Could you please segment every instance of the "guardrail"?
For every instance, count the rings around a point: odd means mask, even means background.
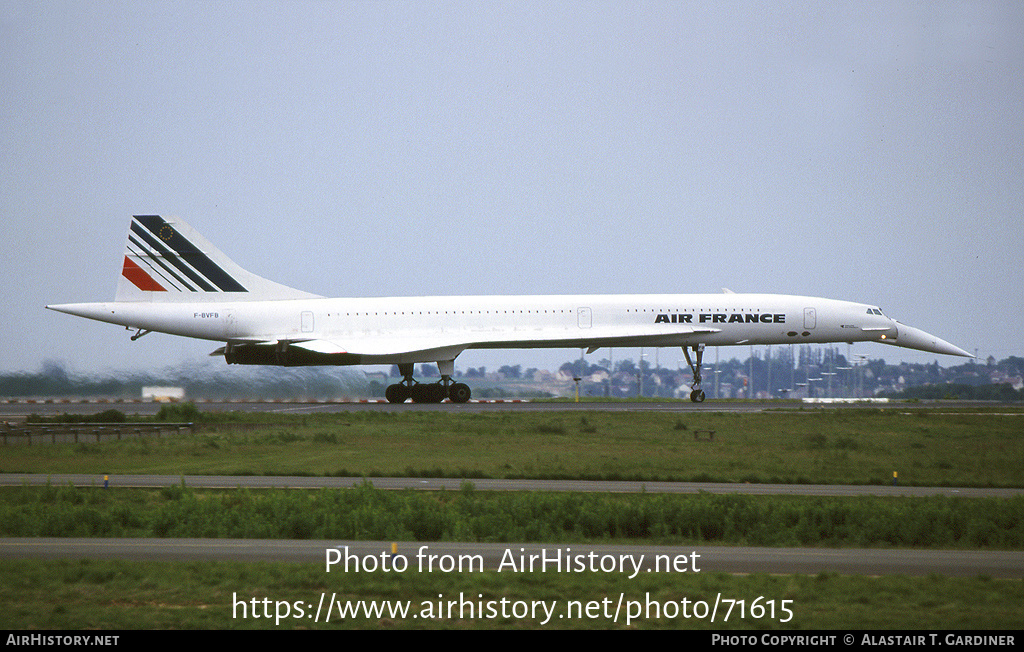
[[[197,428],[194,423],[22,423],[14,424],[5,422],[0,430],[0,439],[3,445],[32,445],[66,443],[95,443],[152,437],[158,438],[186,434],[195,434]]]

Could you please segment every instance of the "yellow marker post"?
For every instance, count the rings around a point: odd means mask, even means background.
[[[394,542],[391,545],[391,553],[393,559],[396,554],[397,554],[397,544],[398,543]]]
[[[896,486],[897,484],[897,473],[895,470],[893,473],[893,486]]]

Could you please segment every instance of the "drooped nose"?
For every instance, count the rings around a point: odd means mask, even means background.
[[[881,341],[885,343],[897,346],[941,354],[968,357],[974,357],[972,354],[944,340],[919,329],[897,322],[897,333],[895,338],[888,338]]]

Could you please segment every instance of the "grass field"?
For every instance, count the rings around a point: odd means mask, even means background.
[[[100,560],[0,561],[0,629],[300,629],[351,628],[404,629],[612,628],[733,629],[902,629],[906,630],[1017,629],[1024,620],[1024,589],[1021,582],[982,578],[840,576],[829,572],[811,576],[733,575],[714,573],[679,575],[641,575],[634,579],[597,573],[570,574],[427,573],[326,575],[317,564],[216,562],[167,563]],[[321,595],[350,603],[376,601],[379,607],[405,605],[411,610],[402,618],[384,610],[380,615],[313,620]],[[473,613],[448,604],[463,599],[486,608]],[[724,602],[712,622],[710,609],[719,596]],[[614,615],[620,594],[629,604]],[[260,617],[253,617],[253,597]],[[553,615],[544,623],[545,608]],[[504,618],[499,601],[506,600]],[[577,601],[583,609],[570,611]],[[529,610],[538,603],[535,618]]]
[[[303,417],[204,415],[201,434],[158,440],[5,448],[0,463],[3,472],[72,473],[253,474],[498,477],[889,484],[896,470],[902,484],[1013,487],[1024,485],[1023,417],[1009,409],[967,414],[909,406],[905,409],[800,410],[755,414],[705,412],[682,415],[637,412],[410,413],[358,412]],[[0,628],[89,628],[604,628],[628,626],[607,616],[606,603],[617,598],[674,608],[725,598],[737,609],[728,621],[676,614],[634,618],[629,628],[793,629],[1015,629],[1024,621],[1024,582],[991,578],[796,576],[699,574],[639,577],[632,581],[603,574],[396,574],[326,575],[321,564],[199,562],[57,561],[0,560],[0,600],[9,606],[0,617]],[[433,536],[575,541],[598,540],[741,543],[760,545],[861,545],[1020,548],[1021,501],[926,499],[787,499],[776,497],[543,494],[490,494],[467,488],[443,495],[358,488],[317,492],[207,492],[174,488],[106,496],[99,489],[15,488],[0,494],[6,536],[17,536],[15,527],[43,525],[48,536],[104,536],[102,528],[125,528],[117,536],[185,536],[199,527],[201,536],[227,536],[232,522],[256,536],[308,538],[341,534],[324,528],[363,524],[365,533],[408,540]],[[326,624],[305,618],[238,618],[238,600],[269,599],[269,605],[315,605],[322,593],[340,600],[402,600],[423,611],[420,617],[365,616]],[[444,603],[464,595],[477,602],[541,603],[564,610],[572,600],[593,606],[592,617],[544,619],[516,613],[506,617],[470,618],[442,614]],[[693,430],[716,430],[715,441],[695,441]]]
[[[398,476],[594,479],[853,484],[889,484],[897,471],[899,482],[906,485],[1024,487],[1020,464],[1024,456],[1024,416],[1003,408],[995,412],[951,413],[927,408],[882,410],[859,408],[839,410],[795,410],[753,414],[712,412],[678,415],[653,412],[509,412],[479,413],[416,412],[398,413],[369,411],[297,417],[257,415],[219,415],[204,422],[201,434],[168,439],[6,448],[0,464],[1,472],[273,475]],[[715,430],[714,441],[695,441],[694,430]]]
[[[548,543],[617,542],[663,545],[733,545],[779,547],[797,546],[1024,550],[1024,497],[1000,498],[920,497],[853,497],[648,494],[476,491],[468,479],[460,491],[384,491],[367,482],[353,488],[312,490],[266,489],[206,490],[174,485],[160,489],[146,489],[57,486],[0,488],[0,537],[151,537],[261,539],[530,542]]]

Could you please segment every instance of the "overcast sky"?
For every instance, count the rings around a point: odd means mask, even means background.
[[[2,370],[34,370],[50,359],[77,370],[148,369],[204,357],[216,344],[155,334],[133,343],[121,328],[43,310],[44,304],[112,300],[131,214],[152,213],[182,216],[245,268],[282,283],[328,296],[611,293],[767,292],[818,296],[879,304],[889,315],[985,357],[1022,356],[1024,156],[1024,4],[1017,2],[551,2],[226,1],[66,2],[0,0],[0,198]],[[542,366],[578,356],[578,352],[465,352],[457,367]],[[960,364],[964,360],[863,343],[853,351],[888,360]],[[661,352],[661,364],[676,364],[677,350]],[[741,346],[721,352],[726,357],[749,355]]]

